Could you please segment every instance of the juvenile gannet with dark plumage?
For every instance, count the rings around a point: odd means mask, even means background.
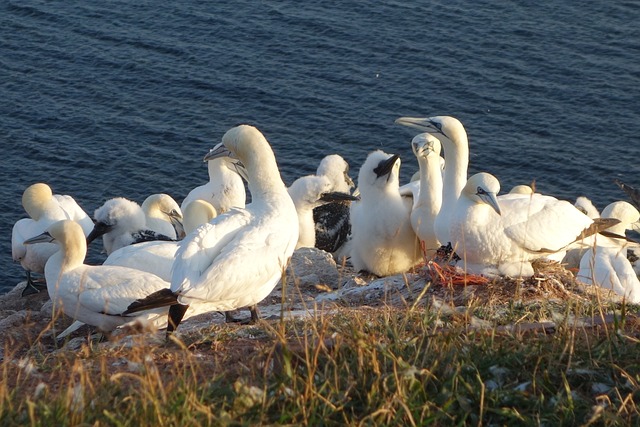
[[[538,258],[546,258],[560,261],[568,247],[601,230],[616,223],[618,220],[603,220],[596,223],[574,207],[571,203],[535,193],[530,195],[507,194],[503,199],[497,197],[500,187],[498,180],[488,173],[479,173],[469,179],[452,211],[449,234],[455,251],[462,259],[463,266],[468,273],[492,275],[498,274],[513,277],[529,277],[534,274],[531,261]]]
[[[440,141],[433,135],[428,133],[422,133],[412,138],[412,149],[419,163],[419,184],[417,188],[417,193],[414,197],[411,213],[411,224],[423,247],[423,253],[427,259],[432,259],[441,245],[435,231],[435,221],[442,205],[442,187],[443,189],[440,151],[441,147]]]
[[[70,195],[53,195],[51,188],[47,184],[37,183],[26,188],[22,197],[22,204],[29,217],[18,220],[15,224],[12,231],[12,256],[14,261],[20,262],[27,274],[27,285],[22,295],[28,295],[39,291],[38,287],[33,284],[31,273],[43,274],[45,265],[50,256],[58,250],[57,245],[49,243],[42,243],[34,245],[23,245],[24,240],[45,231],[47,227],[59,220],[68,219],[74,220],[80,224],[86,236],[93,229],[93,223],[91,219]]]
[[[640,212],[628,202],[619,201],[606,206],[602,213],[602,217],[619,219],[620,223],[606,230],[606,235],[597,235],[595,239],[595,245],[588,249],[583,256],[580,263],[580,267],[577,277],[580,281],[592,285],[597,285],[610,290],[623,297],[629,302],[635,304],[640,303],[640,281],[631,263],[628,259],[627,254],[630,243],[626,238],[626,231],[632,229],[636,231],[640,230]],[[631,245],[638,247],[637,243]]]
[[[137,299],[168,286],[167,282],[152,274],[129,268],[116,266],[91,266],[83,264],[87,249],[86,241],[82,228],[75,222],[68,219],[54,223],[48,227],[46,232],[25,241],[25,244],[48,243],[57,242],[59,250],[50,257],[45,266],[45,274],[48,292],[54,304],[54,310],[61,306],[64,313],[75,320],[97,327],[104,332],[108,332],[135,319],[138,315],[121,315],[127,306]],[[144,319],[152,320],[166,313],[166,308],[145,313]]]
[[[252,201],[245,209],[234,208],[200,227],[181,242],[176,257],[170,288],[157,292],[130,305],[126,314],[150,308],[170,305],[168,335],[176,329],[189,305],[207,303],[210,310],[228,311],[257,304],[271,292],[279,280],[298,241],[298,221],[295,207],[280,176],[274,154],[268,142],[259,130],[252,126],[242,125],[231,129],[222,137],[222,144],[214,148],[212,156],[228,156],[238,159],[246,168]]]
[[[161,193],[157,194],[153,194],[147,197],[142,204],[141,207],[146,217],[145,225],[147,229],[166,236],[172,239],[178,239],[178,230],[183,228],[182,222],[183,218],[181,208],[173,198],[166,194]]]
[[[350,216],[350,201],[338,201],[324,204],[313,209],[313,218],[315,225],[315,246],[318,248],[334,254],[342,247],[347,240],[351,230]],[[353,182],[349,175],[349,165],[339,154],[331,154],[322,159],[316,171],[316,176],[324,176],[328,178],[333,185],[330,191],[350,194],[354,186]]]
[[[203,161],[207,163],[209,178],[209,182],[203,185],[197,187],[190,191],[183,201],[181,205],[183,209],[190,202],[197,199],[205,200],[213,206],[219,214],[223,213],[234,207],[245,208],[246,196],[245,187],[242,178],[243,170],[238,169],[237,164],[233,159],[225,158],[219,158],[212,154],[213,150],[210,150],[204,157]]]
[[[360,200],[352,203],[351,210],[352,231],[351,248],[351,261],[356,271],[365,270],[380,276],[392,275],[408,271],[422,259],[418,240],[411,226],[410,216],[412,205],[411,199],[401,197],[399,190],[399,175],[400,161],[398,155],[391,155],[378,150],[369,154],[366,160],[360,169],[358,177],[358,187],[360,191]]]
[[[94,212],[95,223],[93,229],[87,237],[88,244],[98,237],[102,236],[105,250],[108,256],[114,251],[125,246],[146,241],[163,240],[170,241],[175,239],[154,231],[147,228],[146,224],[147,220],[144,212],[140,206],[136,202],[120,197],[116,197],[108,200]]]
[[[296,248],[316,246],[316,225],[314,221],[314,209],[323,205],[343,201],[350,201],[357,200],[357,197],[352,196],[348,193],[333,191],[334,185],[327,176],[308,175],[297,179],[288,189],[288,191],[295,205],[298,217],[299,237]]]

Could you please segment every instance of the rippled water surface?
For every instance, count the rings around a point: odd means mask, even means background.
[[[611,182],[616,177],[640,186],[638,160],[640,156],[640,7],[637,2],[552,2],[468,1],[357,2],[325,1],[320,4],[292,1],[210,2],[48,1],[10,0],[0,3],[0,130],[2,138],[0,213],[0,291],[5,291],[24,277],[21,268],[11,261],[10,239],[13,223],[25,215],[19,201],[25,187],[40,180],[49,183],[56,193],[71,194],[90,214],[108,198],[122,196],[141,202],[149,193],[166,192],[180,201],[190,189],[208,180],[202,157],[230,126],[246,121],[260,128],[274,147],[285,183],[313,171],[324,154],[340,153],[351,163],[353,177],[369,151],[379,148],[402,155],[405,180],[418,168],[409,146],[413,131],[393,124],[398,116],[454,115],[463,122],[470,136],[472,173],[486,169],[500,178],[504,189],[535,180],[540,191],[568,199],[587,194],[600,208],[624,196]]]

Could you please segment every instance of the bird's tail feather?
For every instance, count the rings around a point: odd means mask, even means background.
[[[123,315],[126,315],[146,310],[157,308],[170,306],[177,303],[177,294],[176,294],[166,287],[166,289],[162,289],[151,294],[144,298],[138,299],[129,305]]]

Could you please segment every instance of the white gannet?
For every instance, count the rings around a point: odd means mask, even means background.
[[[127,306],[137,299],[168,286],[167,282],[152,274],[124,267],[112,266],[90,266],[83,263],[87,249],[86,240],[82,229],[75,221],[63,220],[50,225],[46,232],[25,241],[25,245],[46,242],[57,242],[59,250],[48,259],[45,268],[45,274],[48,292],[54,304],[54,309],[61,307],[64,313],[75,320],[94,326],[105,332],[109,332],[117,327],[134,320],[137,315],[127,316],[121,314]],[[143,316],[147,321],[166,313],[166,310],[156,310]]]
[[[309,175],[299,178],[287,189],[295,205],[298,217],[299,237],[296,248],[316,246],[316,230],[313,213],[315,208],[326,204],[344,201],[352,201],[358,199],[348,193],[333,191],[334,186],[330,179],[326,176]]]
[[[119,266],[132,268],[157,275],[166,282],[170,284],[172,267],[179,242],[157,240],[128,245],[116,250],[109,255],[102,265],[107,266]],[[185,206],[183,213],[184,230],[188,234],[194,230],[200,225],[207,222],[216,216],[215,210],[211,204],[203,200],[198,199],[191,202]],[[82,326],[82,322],[77,321],[55,338],[62,339]],[[202,313],[191,310],[184,315],[188,317]]]
[[[632,265],[627,258],[627,251],[629,243],[626,239],[626,230],[633,229],[638,230],[640,226],[640,212],[628,202],[619,201],[606,206],[602,213],[602,217],[619,219],[620,223],[606,230],[606,235],[597,235],[595,239],[595,246],[587,250],[581,260],[577,278],[587,284],[600,286],[606,289],[612,290],[617,294],[624,297],[631,303],[640,303],[640,282]]]
[[[479,173],[469,179],[452,211],[450,225],[450,234],[455,251],[462,259],[466,271],[471,273],[493,275],[498,274],[514,277],[531,277],[534,272],[530,261],[539,258],[561,260],[568,246],[583,239],[608,226],[613,225],[618,220],[603,220],[596,223],[568,202],[535,193],[530,195],[508,194],[498,200],[497,195],[501,186],[495,177],[487,173]]]
[[[452,210],[467,180],[467,171],[469,159],[469,150],[467,133],[459,120],[449,116],[437,116],[428,118],[399,117],[395,122],[402,125],[412,127],[428,133],[434,134],[442,144],[446,161],[444,169],[442,206],[440,210],[441,214],[436,217],[435,224],[436,235],[441,243],[445,244],[452,241],[449,235],[449,226]]]
[[[87,236],[93,228],[93,223],[91,219],[70,195],[54,195],[49,185],[42,183],[36,183],[26,188],[23,193],[22,204],[29,217],[18,220],[15,224],[12,231],[12,256],[14,261],[20,262],[27,274],[27,285],[22,295],[28,295],[39,291],[39,287],[34,285],[31,277],[31,273],[43,274],[46,262],[51,255],[57,251],[57,244],[45,243],[27,246],[23,245],[24,240],[45,231],[48,226],[57,221],[65,219],[70,219],[79,223]]]
[[[100,207],[94,213],[95,224],[93,229],[87,237],[88,244],[98,237],[102,236],[105,252],[109,255],[114,251],[120,248],[131,244],[156,240],[164,240],[168,241],[175,240],[170,237],[148,229],[146,226],[146,217],[141,207],[136,202],[120,197],[116,197],[108,200]]]
[[[601,217],[597,209],[587,197],[581,196],[576,199],[576,201],[574,204],[575,207],[588,216],[593,219]]]
[[[440,210],[442,203],[442,191],[443,185],[440,153],[441,149],[441,143],[433,134],[423,133],[412,138],[412,149],[419,163],[419,184],[417,188],[417,194],[414,198],[410,217],[413,230],[420,240],[423,252],[427,259],[432,259],[441,245],[435,233],[435,220]]]
[[[148,196],[143,202],[141,207],[146,217],[146,228],[157,233],[164,235],[172,239],[178,239],[178,230],[183,229],[182,220],[182,212],[180,207],[172,197],[166,194],[161,193]]]
[[[181,204],[183,208],[190,202],[197,199],[201,199],[210,203],[216,210],[220,214],[234,207],[245,208],[246,196],[245,187],[242,178],[244,171],[239,169],[237,163],[233,159],[212,157],[212,149],[204,157],[203,161],[207,162],[209,178],[209,182],[203,185],[197,187],[190,191]]]
[[[171,287],[152,294],[128,307],[127,313],[154,307],[170,305],[167,334],[172,333],[179,324],[189,305],[208,304],[208,310],[228,311],[257,304],[271,292],[279,280],[298,241],[298,223],[296,209],[281,178],[273,151],[262,133],[253,126],[241,125],[228,130],[210,156],[228,156],[239,159],[246,168],[252,201],[245,209],[234,208],[201,226],[181,242],[174,263]]]
[[[524,184],[520,184],[522,185],[517,185],[512,188],[509,192],[509,194],[521,194],[530,195],[534,193],[534,191],[531,186]]]
[[[156,240],[133,244],[124,246],[112,252],[103,263],[103,265],[115,265],[133,268],[155,274],[167,282],[171,282],[171,272],[179,242],[175,241],[170,241]],[[186,233],[189,234],[195,230],[198,226],[208,222],[216,216],[215,210],[211,204],[203,200],[196,199],[186,205],[183,214],[184,228]]]
[[[351,261],[355,271],[365,270],[380,276],[392,275],[408,271],[422,260],[418,240],[411,226],[410,217],[412,202],[410,198],[403,198],[399,191],[399,175],[400,161],[398,155],[391,155],[378,150],[369,154],[366,160],[360,169],[358,177],[358,187],[360,191],[360,200],[351,204],[352,233],[351,246]]]
[[[315,224],[315,246],[318,248],[334,254],[344,245],[350,233],[351,228],[350,217],[350,203],[346,201],[326,203],[313,209],[313,220]],[[330,191],[344,193],[350,193],[354,186],[353,182],[349,175],[349,165],[339,154],[332,154],[324,157],[321,161],[316,172],[316,176],[326,176],[331,182],[334,185]]]
[[[613,181],[629,196],[629,197],[633,205],[638,209],[640,209],[640,190],[637,189],[617,179]]]

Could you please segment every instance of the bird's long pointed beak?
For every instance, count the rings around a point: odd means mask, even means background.
[[[352,201],[356,201],[360,198],[347,193],[341,192],[328,192],[321,194],[320,201],[329,202]]]
[[[92,230],[86,238],[87,244],[90,244],[94,240],[110,231],[114,226],[107,224],[103,222],[96,222]]]
[[[348,186],[351,188],[355,186],[355,184],[353,180],[351,178],[346,172],[345,175],[345,180]]]
[[[23,244],[27,244],[46,243],[51,243],[55,241],[55,239],[47,232],[45,232],[38,235],[28,239],[23,242]]]
[[[214,147],[204,156],[203,161],[207,161],[223,157],[228,157],[235,158],[234,154],[223,145],[223,143],[219,143]]]
[[[640,221],[633,223],[630,225],[630,229],[637,232],[640,232]]]
[[[237,173],[247,182],[249,182],[248,173],[247,169],[246,168],[243,163],[238,160],[236,160],[232,162],[233,166],[233,170]]]
[[[493,208],[498,215],[501,215],[501,211],[497,197],[496,193],[490,192],[487,192],[479,195],[480,198],[487,204]]]
[[[398,159],[399,159],[399,155],[395,154],[386,160],[380,162],[378,166],[374,170],[378,178],[379,177],[387,175],[392,171],[393,167]]]
[[[413,128],[423,131],[421,132],[436,133],[441,133],[430,118],[403,117],[401,117],[396,119],[394,123]]]

